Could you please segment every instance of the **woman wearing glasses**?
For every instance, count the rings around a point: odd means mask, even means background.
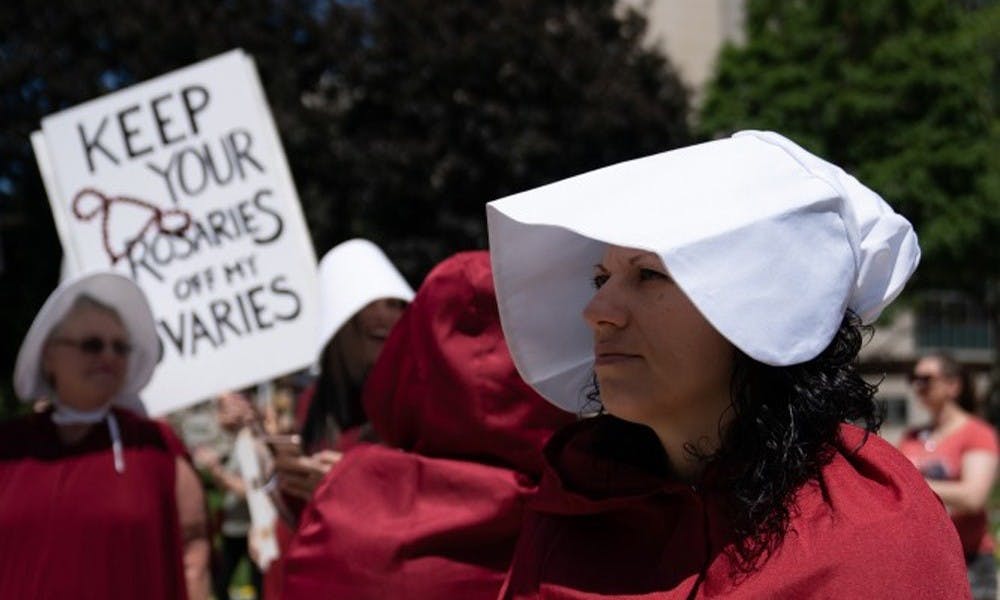
[[[915,395],[930,414],[931,422],[925,426],[907,431],[900,443],[900,449],[920,471],[948,509],[962,543],[974,598],[996,599],[996,562],[994,558],[994,541],[989,526],[985,506],[994,482],[998,461],[998,445],[997,434],[991,425],[976,416],[976,402],[968,375],[960,363],[946,353],[934,353],[921,358],[914,367],[911,382]]]
[[[93,273],[63,282],[51,295],[37,315],[21,347],[14,373],[15,390],[24,403],[46,397],[51,408],[0,424],[0,586],[0,598],[208,598],[208,551],[202,489],[180,442],[166,425],[139,416],[135,399],[152,375],[160,353],[153,316],[144,294],[130,279],[113,273]]]
[[[879,425],[871,387],[855,369],[863,322],[870,323],[900,291],[920,259],[911,225],[855,178],[773,132],[742,132],[736,136],[615,165],[488,204],[491,255],[504,334],[522,377],[550,401],[572,412],[594,414],[555,433],[544,450],[546,468],[526,518],[501,597],[511,599],[660,598],[960,598],[969,596],[959,541],[943,508],[905,457],[871,432]]]

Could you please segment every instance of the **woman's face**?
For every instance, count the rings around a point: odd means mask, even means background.
[[[372,301],[358,312],[343,328],[342,346],[349,376],[357,384],[361,384],[376,361],[391,330],[401,316],[407,305],[405,301],[389,298]]]
[[[699,415],[717,419],[730,404],[729,388],[734,358],[734,347],[711,326],[672,279],[658,256],[645,251],[611,246],[594,270],[595,295],[583,311],[583,317],[593,332],[595,365],[601,400],[609,413],[624,419],[657,428],[658,424]]]
[[[128,355],[131,349],[128,334],[119,317],[114,313],[102,308],[84,305],[74,308],[53,331],[45,345],[42,355],[42,370],[48,377],[60,401],[67,406],[80,410],[93,410],[110,402],[123,386],[128,366]]]
[[[911,376],[911,385],[918,400],[930,411],[936,412],[949,403],[956,402],[961,390],[961,383],[958,377],[949,377],[943,373],[941,362],[935,357],[925,357],[917,362]]]

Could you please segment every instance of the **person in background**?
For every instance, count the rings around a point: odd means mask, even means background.
[[[47,397],[50,408],[0,424],[0,598],[12,598],[205,599],[209,597],[209,549],[202,487],[182,445],[166,424],[144,418],[128,408],[153,374],[160,353],[154,319],[145,295],[130,279],[111,272],[95,272],[67,280],[53,292],[38,313],[21,346],[14,373],[15,390],[24,403]]]
[[[873,388],[857,372],[863,323],[871,323],[898,294],[920,260],[912,226],[858,180],[775,132],[745,131],[726,138],[618,164],[487,204],[491,257],[504,333],[522,377],[550,401],[572,412],[601,412],[557,431],[544,450],[546,464],[500,597],[506,599],[673,598],[865,598],[896,599],[969,597],[959,540],[942,505],[907,459],[874,433],[880,423]]]
[[[213,578],[213,589],[217,600],[226,600],[229,596],[229,590],[232,578],[240,562],[245,558],[249,564],[250,579],[256,593],[262,591],[262,574],[248,554],[248,536],[251,526],[249,509],[246,500],[246,487],[241,475],[235,453],[231,453],[225,463],[215,448],[205,445],[195,449],[193,453],[194,463],[211,477],[213,483],[223,494],[221,522],[219,526],[221,537],[221,561]],[[250,402],[242,393],[231,392],[220,395],[217,400],[217,420],[221,429],[233,437],[244,427],[250,426],[259,419]]]
[[[346,453],[325,478],[307,507],[286,557],[284,599],[326,598],[427,600],[449,598],[493,600],[498,593],[514,547],[527,495],[532,492],[541,470],[540,448],[554,430],[575,418],[547,404],[519,378],[503,339],[486,251],[456,254],[433,269],[389,338],[366,384],[362,402],[381,444],[362,444]]]
[[[319,263],[320,325],[317,338],[318,379],[313,387],[307,388],[297,407],[300,434],[296,439],[277,435],[269,441],[275,453],[275,470],[279,487],[285,497],[277,501],[297,517],[323,477],[341,457],[341,453],[361,441],[371,441],[375,439],[361,403],[361,391],[367,376],[391,330],[414,295],[413,290],[378,246],[365,239],[352,239],[339,244],[327,252]],[[279,598],[282,588],[283,558],[278,558],[265,573],[265,598]],[[279,522],[277,536],[282,555],[290,540],[294,524]]]
[[[947,353],[934,353],[923,357],[916,364],[910,377],[913,392],[930,414],[931,420],[927,425],[908,430],[899,444],[900,449],[922,473],[933,491],[940,497],[951,516],[962,542],[973,598],[995,600],[997,596],[997,578],[994,554],[995,547],[986,512],[986,504],[995,480],[998,461],[998,441],[996,432],[990,424],[976,416],[977,406],[969,377],[963,366]]]
[[[316,383],[299,402],[301,453],[280,453],[276,461],[280,489],[290,495],[306,502],[320,480],[340,456],[340,452],[361,440],[372,440],[372,431],[361,403],[361,390],[367,376],[392,328],[413,296],[413,291],[381,250],[373,242],[353,238],[329,250],[319,264],[321,320],[317,346],[319,373]]]

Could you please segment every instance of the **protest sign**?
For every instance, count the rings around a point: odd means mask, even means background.
[[[315,258],[292,179],[252,59],[240,50],[235,50],[49,116],[32,139],[63,247],[67,274],[110,267],[133,278],[148,295],[155,317],[163,355],[153,378],[141,396],[151,414],[161,414],[225,390],[236,389],[307,366],[314,360],[318,308]]]

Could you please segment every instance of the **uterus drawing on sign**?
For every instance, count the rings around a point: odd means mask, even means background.
[[[72,211],[75,218],[83,222],[99,220],[103,246],[111,265],[128,256],[133,246],[151,230],[171,235],[182,235],[192,222],[192,216],[186,211],[174,208],[162,208],[148,201],[126,196],[110,196],[96,189],[88,187],[80,190],[74,197],[72,203]]]

